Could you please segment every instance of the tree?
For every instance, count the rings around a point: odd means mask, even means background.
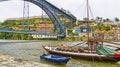
[[[106,21],[109,22],[111,20],[108,18],[106,18]]]
[[[120,21],[119,18],[116,17],[114,18],[115,22],[119,22]]]
[[[99,23],[101,23],[103,20],[103,18],[101,17],[96,17],[95,21]]]

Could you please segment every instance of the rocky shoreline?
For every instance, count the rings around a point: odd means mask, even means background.
[[[50,65],[49,65],[36,62],[25,60],[19,59],[14,57],[8,56],[10,55],[0,54],[0,67],[55,67]]]

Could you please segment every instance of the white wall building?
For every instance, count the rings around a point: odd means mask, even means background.
[[[53,36],[43,35],[30,35],[34,38],[57,38],[57,36]]]

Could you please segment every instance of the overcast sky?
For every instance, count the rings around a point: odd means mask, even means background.
[[[116,17],[120,18],[120,0],[89,0],[91,10],[90,17],[92,18],[97,16],[105,18],[109,18],[114,19],[112,18]],[[86,17],[86,12],[85,1],[87,0],[46,0],[48,1],[59,8],[63,8],[67,10],[68,10],[79,19],[83,19],[81,18]],[[2,21],[6,19],[6,18],[17,17],[22,17],[23,15],[23,1],[21,0],[9,0],[11,1],[1,2],[0,3],[0,21]],[[41,15],[42,9],[37,6],[31,3],[30,4],[30,16],[37,16]]]

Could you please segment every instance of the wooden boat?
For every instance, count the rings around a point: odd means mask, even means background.
[[[60,64],[67,64],[67,63],[70,59],[70,57],[65,57],[56,55],[50,54],[44,54],[40,56],[40,58],[50,62],[52,62]]]
[[[114,61],[119,61],[120,59],[120,52],[116,52],[113,56],[104,55],[100,55],[96,53],[92,53],[82,52],[75,52],[67,51],[63,51],[57,50],[57,48],[56,47],[42,46],[45,50],[51,54],[59,55],[64,56],[75,58],[83,58],[81,59],[85,58],[83,59],[96,60],[101,60]]]
[[[82,47],[76,48],[72,48],[76,46],[78,47],[77,45],[81,44],[83,43],[80,43],[74,46],[71,47],[67,46],[68,47],[61,45],[63,46],[51,47],[47,46],[43,46],[44,49],[48,52],[52,54],[54,54],[58,55],[71,57],[76,58],[83,58],[88,59],[95,60],[95,59],[103,61],[101,60],[116,61],[120,60],[120,52],[114,50],[107,47],[104,47],[103,42],[104,42],[103,38],[104,40],[104,36],[102,32],[99,32],[97,36],[91,37],[90,36],[89,32],[90,33],[89,28],[87,31],[86,34],[87,32],[87,42],[86,40],[87,47],[80,48]],[[87,14],[87,20],[85,21],[87,24],[88,29],[89,27],[90,27],[89,22],[89,6],[90,8],[89,3],[89,2],[90,1],[86,0],[87,8],[87,12],[86,10]],[[116,50],[119,50],[120,48],[118,49]]]

